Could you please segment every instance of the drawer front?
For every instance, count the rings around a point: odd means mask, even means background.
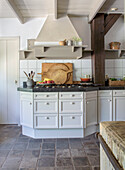
[[[84,98],[88,99],[89,98],[96,98],[97,96],[97,91],[93,91],[89,92],[84,92]]]
[[[20,95],[20,99],[23,100],[33,100],[33,93],[29,92],[31,93],[27,92],[21,92]]]
[[[56,113],[57,115],[58,111],[58,102],[56,99],[55,101],[53,100],[54,101],[50,100],[45,101],[41,100],[35,100],[34,103],[34,113],[54,113],[55,114]]]
[[[61,92],[63,93],[59,93],[59,99],[75,99],[73,98],[78,99],[82,99],[83,97],[83,92]]]
[[[112,97],[112,90],[101,90],[99,91],[98,92],[98,97]]]
[[[43,100],[48,99],[58,99],[58,93],[54,93],[52,92],[48,93],[44,92],[46,93],[42,92],[44,93],[34,93],[34,99],[39,99],[37,100],[41,99],[45,99]]]
[[[122,97],[120,96],[125,96],[125,90],[113,90],[113,96],[117,96]]]
[[[60,115],[59,118],[59,128],[83,128],[83,116],[81,115]]]
[[[58,128],[58,115],[49,115],[45,116],[44,114],[38,114],[34,116],[34,128],[39,129],[43,128],[44,129]]]
[[[83,111],[83,100],[75,100],[77,101],[71,100],[66,101],[68,100],[60,100],[59,103],[59,113],[82,113]]]

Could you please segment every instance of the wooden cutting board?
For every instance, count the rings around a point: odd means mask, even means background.
[[[56,84],[72,84],[73,82],[73,68],[72,63],[42,63],[42,80],[43,82],[44,78],[48,78],[54,80]]]

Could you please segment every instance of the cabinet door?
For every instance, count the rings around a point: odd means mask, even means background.
[[[31,100],[23,100],[25,99],[21,100],[20,104],[21,103],[20,105],[21,113],[21,125],[33,128],[33,101]]]
[[[84,121],[84,128],[88,127],[89,126],[96,125],[97,123],[97,98],[92,98],[90,99],[86,99],[85,102],[85,106]]]
[[[113,97],[113,120],[116,121],[125,121],[125,97]]]
[[[108,121],[112,121],[113,117],[112,119],[112,97],[99,97],[98,100],[98,124],[99,122]]]

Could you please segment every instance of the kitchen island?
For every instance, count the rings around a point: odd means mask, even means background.
[[[70,88],[47,88],[49,89],[43,88],[23,88],[19,87],[17,91],[20,91],[20,116],[22,128],[22,133],[25,135],[30,136],[34,138],[74,138],[83,137],[98,131],[98,124],[103,121],[114,121],[125,120],[124,108],[125,102],[125,87],[103,87],[88,87],[74,88],[76,87]]]

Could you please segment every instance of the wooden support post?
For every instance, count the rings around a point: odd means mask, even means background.
[[[96,84],[100,84],[105,85],[105,58],[104,41],[104,14],[97,14],[95,18],[92,20],[91,27],[91,46],[93,50],[92,59],[92,70],[94,82]]]

